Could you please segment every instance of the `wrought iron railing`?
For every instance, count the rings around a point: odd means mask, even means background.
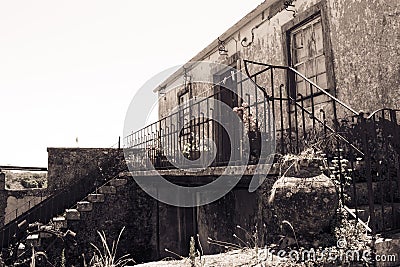
[[[400,118],[399,110],[383,109],[376,111],[369,115],[358,112],[334,96],[336,92],[322,88],[292,67],[277,66],[249,61],[245,61],[246,72],[249,76],[251,64],[255,73],[270,72],[270,79],[264,79],[263,83],[254,82],[270,95],[269,99],[275,101],[279,107],[280,112],[275,118],[278,124],[277,131],[277,141],[278,149],[282,154],[297,153],[314,144],[324,152],[329,166],[331,177],[338,182],[342,204],[352,206],[357,220],[361,218],[364,222],[368,222],[373,233],[381,233],[400,229],[400,170],[400,133]],[[297,94],[294,83],[300,80],[304,81],[309,88],[308,95]],[[279,87],[280,92],[276,93],[273,77],[279,76],[287,78]],[[255,67],[262,67],[261,71]]]
[[[202,167],[206,161],[208,167],[226,166],[228,163],[232,165],[240,165],[244,163],[253,164],[267,160],[266,155],[261,153],[262,143],[271,151],[275,141],[273,136],[274,124],[270,102],[264,92],[257,86],[243,86],[243,83],[248,82],[248,78],[237,80],[237,88],[239,95],[236,108],[247,123],[236,124],[235,117],[226,116],[226,111],[215,101],[220,102],[221,93],[220,89],[205,98],[191,100],[187,103],[180,106],[177,110],[172,112],[167,116],[125,137],[124,146],[127,152],[130,148],[131,153],[125,153],[126,161],[131,169],[145,170],[153,166],[157,169],[169,169],[178,167]],[[250,116],[256,119],[250,122]],[[226,130],[225,126],[233,131]],[[244,142],[248,140],[247,147]]]
[[[387,231],[400,228],[396,215],[396,207],[400,190],[399,152],[396,140],[400,140],[399,135],[399,111],[387,109],[378,111],[367,117],[337,98],[334,89],[324,89],[292,67],[274,65],[244,60],[244,66],[247,75],[237,80],[237,90],[238,106],[245,102],[248,112],[257,120],[253,138],[249,135],[250,129],[233,138],[234,147],[240,148],[229,151],[231,163],[243,164],[243,156],[247,159],[246,164],[255,164],[274,155],[297,154],[311,147],[322,151],[328,165],[328,173],[338,185],[341,202],[346,206],[351,207],[357,221],[369,222],[369,226],[373,233]],[[210,103],[219,97],[218,92],[198,101],[194,100],[188,105],[155,123],[129,135],[125,140],[125,147],[133,150],[128,161],[134,169],[146,169],[150,164],[160,169],[170,169],[184,157],[197,159],[190,148],[188,157],[182,153],[184,145],[198,139],[217,141],[222,135],[215,124],[221,116]],[[207,166],[223,166],[227,164],[224,150],[230,150],[229,146],[217,146],[215,159]],[[253,155],[241,152],[240,141],[248,136],[252,145],[250,150],[254,149]],[[259,142],[276,145],[275,150],[269,149],[262,152],[258,149]],[[306,94],[297,92],[295,84],[301,80],[307,86]],[[391,161],[376,157],[380,152],[382,156],[391,153]],[[385,217],[387,213],[392,214],[390,224]],[[387,163],[391,171],[383,172]],[[376,134],[382,128],[386,135]],[[250,81],[253,86],[241,86]],[[384,193],[386,188],[391,190],[389,195]],[[150,158],[148,162],[139,162],[145,158]],[[389,123],[392,128],[382,126]],[[271,133],[275,134],[272,142]],[[380,199],[375,195],[380,192]],[[188,118],[181,115],[189,114]],[[381,210],[376,209],[379,204]]]

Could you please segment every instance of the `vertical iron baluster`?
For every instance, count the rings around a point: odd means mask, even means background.
[[[285,154],[284,143],[284,127],[283,102],[283,91],[282,93],[283,87],[284,85],[282,84],[281,83],[279,92],[280,96],[280,130],[279,130],[281,134],[281,139],[280,141],[281,145],[281,149],[280,154],[284,155]]]
[[[322,109],[320,109],[320,112],[322,113],[323,127],[324,137],[326,140],[327,136],[327,123],[325,111]]]
[[[312,129],[315,130],[316,130],[315,127],[315,114],[314,97],[313,86],[310,82],[310,92],[311,102],[311,106],[312,112],[311,110],[312,116]]]
[[[172,157],[175,162],[172,162],[176,164],[177,162],[177,158],[176,154],[178,150],[177,143],[175,137],[177,137],[176,129],[174,124],[172,124],[172,119],[171,122],[171,135],[172,141],[171,150],[171,154],[173,154],[173,157]]]
[[[375,219],[374,200],[374,196],[372,182],[372,173],[371,158],[368,140],[368,134],[372,130],[368,127],[366,119],[364,118],[364,114],[360,114],[361,128],[362,140],[364,151],[364,157],[366,169],[367,182],[368,200],[370,215],[370,223],[373,237],[376,233]]]
[[[358,205],[357,196],[357,191],[355,178],[354,173],[355,169],[354,168],[354,155],[350,156],[350,161],[351,175],[353,190],[353,200],[354,198],[353,204],[355,209],[356,221],[358,221],[359,217]],[[351,154],[353,153],[351,152],[350,152]]]
[[[295,150],[297,154],[300,153],[299,140],[299,135],[298,118],[298,113],[297,108],[298,110],[297,103],[297,97],[294,97],[293,100],[294,102],[293,107],[294,105],[295,119],[295,127],[296,143],[296,150]]]
[[[271,98],[272,104],[272,121],[270,117],[270,120],[272,123],[272,131],[274,135],[275,133],[276,128],[275,121],[275,113],[276,115],[275,108],[275,97],[274,80],[274,73],[273,68],[270,68],[271,74],[270,72],[270,77],[271,81],[270,82],[271,86],[271,90],[272,100]],[[270,116],[270,114],[268,115]]]
[[[299,93],[296,95],[300,96],[301,100],[302,117],[303,136],[304,139],[308,138],[307,137],[306,126],[305,115],[304,98],[302,94]]]
[[[378,165],[378,171],[376,175],[376,181],[378,185],[378,189],[380,194],[381,210],[381,217],[380,219],[382,223],[382,230],[385,230],[385,204],[384,193],[383,188],[385,183],[384,182],[382,170],[382,160],[378,161],[380,162],[376,162]],[[374,199],[375,201],[375,197],[374,195]]]
[[[292,119],[291,112],[292,114],[291,106],[292,104],[290,92],[290,88],[288,85],[286,88],[286,93],[287,105],[286,110],[287,110],[288,128],[288,137],[290,152],[292,153],[294,152],[293,148],[292,139]]]

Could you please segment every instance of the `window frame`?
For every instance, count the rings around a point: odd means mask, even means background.
[[[285,24],[281,27],[282,33],[282,42],[284,54],[284,61],[287,66],[291,66],[292,61],[291,46],[291,33],[303,25],[305,25],[318,17],[321,19],[323,43],[323,53],[325,57],[326,82],[327,86],[326,90],[335,96],[337,95],[334,69],[333,52],[330,37],[330,26],[327,17],[327,5],[325,0],[312,6],[303,12],[299,13],[295,18]],[[293,73],[287,72],[286,78],[287,90],[287,94],[293,97],[297,96],[296,83]],[[314,97],[323,93],[313,93]],[[312,97],[310,95],[305,97],[305,99]]]

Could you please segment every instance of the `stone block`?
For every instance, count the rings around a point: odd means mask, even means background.
[[[41,238],[45,238],[43,239],[47,238],[51,238],[53,235],[51,233],[43,231],[41,231],[40,233],[39,231],[39,237]]]
[[[26,239],[26,244],[30,246],[34,246],[35,247],[40,246],[40,241],[39,234],[33,234],[29,235]]]
[[[112,186],[116,187],[123,186],[127,184],[127,179],[119,178],[115,179],[113,179],[108,183]]]
[[[112,186],[103,186],[99,188],[99,193],[106,194],[115,194],[116,192],[116,187]]]
[[[87,200],[93,203],[98,203],[103,202],[105,201],[105,197],[104,194],[89,194],[87,199],[89,199]]]
[[[54,228],[58,229],[67,228],[67,222],[65,218],[66,217],[61,216],[59,217],[54,217],[53,220]]]
[[[77,203],[77,210],[81,212],[87,212],[92,211],[93,207],[93,203],[88,201],[82,201]]]
[[[66,209],[66,219],[69,220],[80,220],[80,214],[78,210],[76,209]]]

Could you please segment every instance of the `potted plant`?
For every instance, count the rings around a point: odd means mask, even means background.
[[[196,160],[200,158],[201,152],[200,152],[198,144],[192,140],[191,142],[188,142],[184,144],[182,151],[182,153],[185,157],[186,158],[190,160]]]
[[[243,102],[240,107],[234,107],[233,110],[240,118],[243,122],[244,135],[248,135],[247,136],[249,140],[250,152],[250,162],[257,162],[260,156],[261,150],[261,134],[258,126],[258,122],[256,117],[252,114],[250,106],[247,102]]]

